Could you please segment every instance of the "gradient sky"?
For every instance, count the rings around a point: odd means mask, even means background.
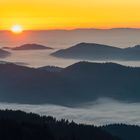
[[[136,28],[140,27],[140,0],[0,0],[0,29],[10,29],[12,25],[19,24],[25,29],[59,29],[86,28],[104,28],[127,27],[132,27]]]

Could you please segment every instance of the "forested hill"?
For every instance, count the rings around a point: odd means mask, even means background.
[[[46,103],[55,104],[73,106],[89,102],[92,102],[99,98],[112,98],[116,100],[123,101],[136,102],[140,102],[140,68],[135,68],[127,67],[120,65],[112,63],[106,63],[102,64],[98,63],[80,62],[75,64],[74,64],[63,69],[59,71],[57,70],[49,71],[45,69],[38,69],[20,66],[13,64],[0,64],[0,101],[3,102],[21,103],[28,104],[48,104]]]
[[[42,116],[42,117],[36,114],[31,113],[27,113],[20,111],[12,111],[8,110],[4,111],[0,110],[0,139],[3,140],[121,140],[115,136],[113,136],[107,132],[99,128],[92,125],[87,125],[77,124],[72,121],[71,123],[67,120],[61,119],[63,120],[58,121],[54,118],[49,116],[50,117]]]
[[[99,60],[103,61],[108,60],[120,60],[118,61],[126,60],[124,61],[133,60],[140,60],[140,45],[137,45],[133,47],[125,48],[125,49],[112,46],[102,44],[90,43],[80,43],[65,49],[61,49],[57,51],[50,54],[56,57],[69,58],[81,60]]]
[[[138,126],[131,125],[119,124],[111,124],[113,125],[109,125],[101,127],[102,129],[110,133],[115,136],[117,136],[122,139],[125,140],[140,140],[140,127]]]

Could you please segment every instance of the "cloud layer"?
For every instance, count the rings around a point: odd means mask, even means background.
[[[73,120],[78,123],[83,123],[99,125],[103,125],[107,124],[118,123],[135,124],[140,125],[140,103],[124,103],[120,102],[110,99],[100,99],[95,102],[87,104],[74,108],[67,107],[55,105],[45,104],[47,105],[32,105],[4,103],[0,103],[0,109],[5,109],[22,110],[28,112],[32,112],[37,113],[41,115],[50,115],[55,117],[58,119],[64,118],[66,119]]]

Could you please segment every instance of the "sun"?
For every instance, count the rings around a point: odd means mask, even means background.
[[[13,27],[12,25],[11,31],[14,33],[18,34],[23,32],[23,29],[21,25],[14,25]]]

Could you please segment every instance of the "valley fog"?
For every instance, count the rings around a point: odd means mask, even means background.
[[[111,99],[103,98],[102,99],[98,99],[97,101],[83,105],[73,108],[69,107],[54,105],[47,104],[45,105],[34,105],[20,104],[4,103],[0,103],[0,108],[3,109],[21,110],[23,111],[37,113],[41,115],[51,115],[59,119],[65,118],[66,119],[73,120],[78,123],[94,124],[99,126],[102,125],[116,123],[122,123],[131,124],[140,125],[140,103],[127,103],[119,102]]]
[[[12,62],[17,64],[26,66],[31,67],[40,67],[49,65],[53,66],[66,67],[72,64],[81,61],[85,61],[80,59],[79,60],[71,59],[66,59],[50,56],[52,55],[49,55],[59,49],[55,49],[53,50],[31,50],[13,51],[9,50],[7,51],[11,52],[11,56],[7,57],[8,58],[0,59],[0,60],[10,62]],[[101,63],[108,62],[112,62],[120,64],[127,66],[138,67],[140,67],[140,61],[114,61],[110,60],[112,61],[90,61],[93,62],[97,62]]]
[[[87,30],[82,30],[62,31],[64,30],[58,31],[29,31],[20,36],[12,37],[10,32],[0,32],[1,41],[0,42],[0,47],[13,47],[21,45],[27,43],[37,43],[45,45],[54,48],[53,50],[24,50],[20,51],[8,50],[12,54],[6,58],[0,60],[3,61],[12,62],[17,64],[35,68],[49,65],[53,66],[66,67],[70,65],[80,61],[85,61],[83,60],[67,59],[59,58],[49,55],[58,50],[63,48],[67,48],[78,43],[83,42],[98,43],[102,44],[111,45],[123,48],[127,47],[131,47],[135,45],[140,44],[139,38],[140,34],[140,30],[136,29],[122,29],[102,30],[91,29]],[[98,99],[97,101],[90,103],[84,104],[74,108],[62,106],[46,104],[47,105],[35,105],[4,103],[0,103],[0,108],[5,109],[22,110],[27,112],[31,112],[38,113],[41,115],[51,115],[59,119],[63,118],[73,120],[78,123],[82,123],[99,125],[103,125],[107,124],[118,123],[135,124],[140,125],[140,103],[134,103],[120,102],[115,100],[109,99]],[[110,61],[112,62],[128,66],[136,67],[140,67],[140,61]],[[93,62],[98,62],[103,63],[107,61],[90,61]]]
[[[60,49],[68,48],[78,43],[85,42],[96,43],[108,45],[111,45],[115,47],[125,48],[128,47],[132,47],[138,44],[140,44],[140,40],[139,38],[140,34],[140,30],[138,29],[121,29],[118,28],[114,29],[108,29],[104,30],[98,29],[88,29],[66,30],[59,30],[29,31],[25,31],[21,34],[19,35],[13,35],[13,33],[6,31],[0,31],[0,48],[5,47],[14,47],[29,43],[35,43],[44,45],[50,47],[54,48],[54,50],[44,50],[16,51],[6,50],[11,52],[11,56],[8,57],[4,59],[0,59],[0,60],[5,61],[13,62],[18,64],[25,65],[31,67],[37,67],[49,65],[53,65],[61,67],[65,67],[79,61],[83,61],[80,59],[81,60],[68,59],[58,58],[51,56],[50,57],[50,53],[54,52]],[[113,62],[128,66],[140,66],[140,62],[138,61],[115,61]]]

